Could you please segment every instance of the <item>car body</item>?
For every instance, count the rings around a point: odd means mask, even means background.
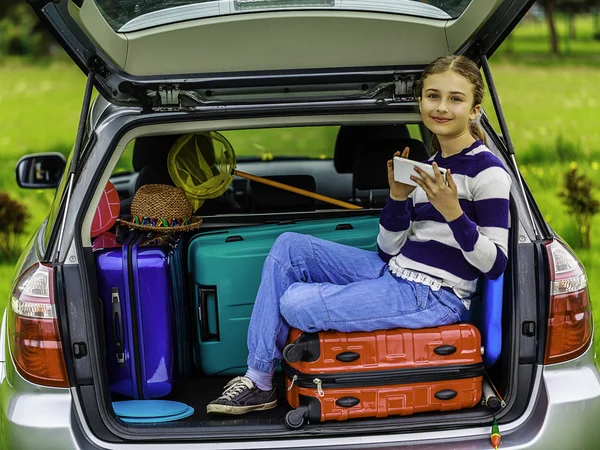
[[[600,429],[594,425],[600,411],[600,379],[592,343],[593,322],[584,269],[566,244],[549,228],[520,175],[486,60],[533,3],[513,0],[449,2],[446,10],[424,3],[405,1],[389,5],[327,0],[283,1],[272,7],[264,1],[225,0],[198,2],[122,2],[120,12],[113,2],[98,0],[62,0],[30,3],[88,78],[77,141],[68,161],[57,155],[31,155],[18,162],[17,175],[21,187],[56,187],[56,197],[47,218],[25,248],[16,268],[9,305],[3,316],[0,338],[0,435],[3,448],[91,449],[168,448],[178,449],[281,448],[417,448],[421,449],[489,448],[492,417],[497,416],[504,449],[594,449],[600,439]],[[292,431],[276,421],[193,423],[182,426],[134,426],[118,420],[112,411],[103,368],[102,329],[94,299],[97,292],[90,228],[104,185],[111,180],[124,197],[132,195],[138,173],[119,174],[114,170],[131,140],[142,137],[195,132],[293,128],[413,125],[425,144],[432,138],[420,123],[412,87],[422,68],[439,55],[462,53],[476,60],[484,70],[501,124],[501,134],[493,130],[484,113],[482,124],[488,138],[488,147],[505,163],[513,180],[511,195],[511,235],[504,321],[506,340],[499,370],[506,407],[496,412],[486,410],[320,425]],[[331,158],[271,158],[239,158],[238,169],[263,176],[309,174],[315,177],[319,193],[342,200],[361,196],[370,200],[388,196],[380,185],[358,194],[351,173],[338,170]],[[208,228],[310,217],[378,213],[377,204],[356,213],[330,207],[312,211],[212,215],[204,218]],[[90,106],[93,86],[101,95]]]

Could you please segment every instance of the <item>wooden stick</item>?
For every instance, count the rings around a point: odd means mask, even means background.
[[[234,170],[233,174],[243,178],[269,185],[278,188],[316,199],[348,209],[364,209],[360,206],[342,201],[326,196],[278,182],[236,170]]]

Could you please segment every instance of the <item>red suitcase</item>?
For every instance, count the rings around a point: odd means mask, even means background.
[[[475,406],[481,398],[483,368],[480,333],[471,324],[456,324],[428,329],[399,329],[370,332],[344,333],[333,331],[314,333],[304,333],[295,329],[291,331],[284,353],[285,362],[283,368],[286,376],[287,400],[294,409],[286,415],[286,424],[292,428],[299,428],[305,421],[316,422],[364,417],[386,417],[390,415],[407,415],[418,412],[456,410]]]

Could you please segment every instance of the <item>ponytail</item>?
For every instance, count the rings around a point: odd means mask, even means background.
[[[479,125],[477,121],[474,120],[469,123],[469,131],[472,136],[476,139],[482,140],[483,144],[487,146],[487,140],[484,132],[480,125]],[[439,147],[439,143],[438,141],[438,145]],[[437,136],[436,139],[437,141]]]

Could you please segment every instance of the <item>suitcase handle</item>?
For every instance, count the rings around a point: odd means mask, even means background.
[[[218,320],[217,299],[217,294],[216,287],[199,287],[199,297],[198,316],[200,335],[200,339],[203,341],[215,340],[220,342],[220,336]],[[208,311],[208,298],[211,294],[214,298],[216,321],[216,332],[211,332],[209,328]]]
[[[360,354],[356,352],[343,352],[337,355],[336,354],[336,359],[341,362],[352,362],[357,360],[360,358]]]
[[[111,288],[111,316],[112,320],[113,336],[115,347],[116,360],[120,366],[124,365],[125,361],[124,347],[123,340],[124,336],[121,303],[118,288]]]
[[[457,350],[458,349],[454,346],[450,345],[441,345],[436,347],[433,351],[436,354],[442,356],[448,356],[454,354]]]

